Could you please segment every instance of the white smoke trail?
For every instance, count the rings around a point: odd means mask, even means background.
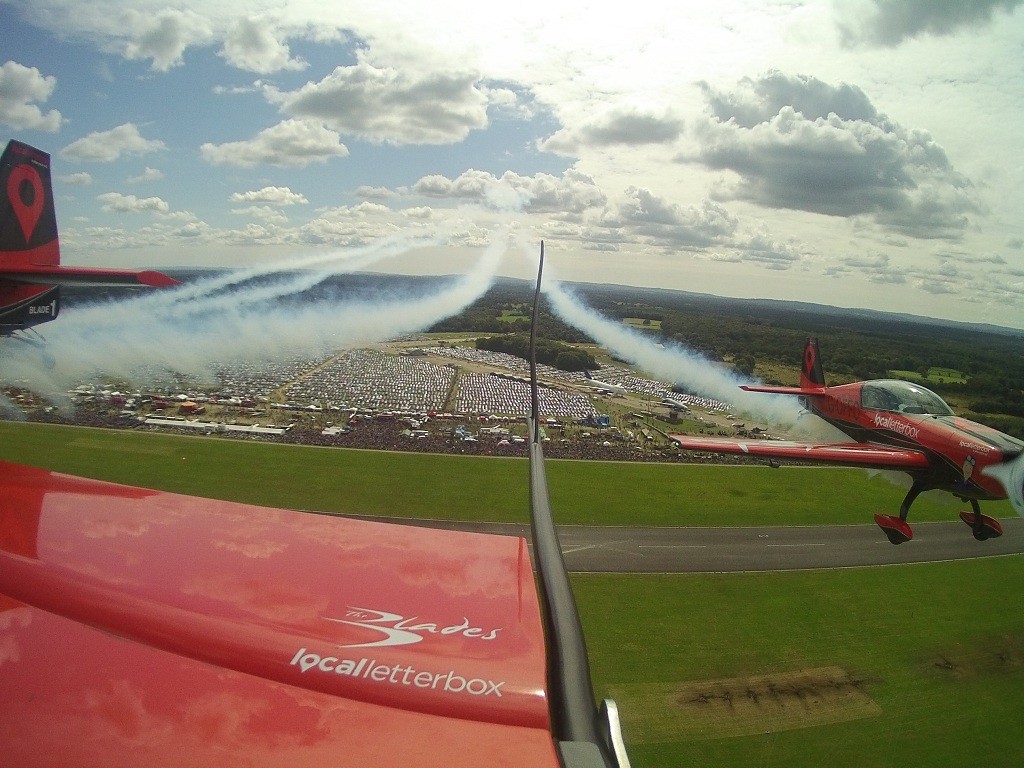
[[[137,302],[140,311],[156,312],[174,306],[178,313],[197,307],[199,312],[207,312],[210,306],[207,300],[217,295],[223,295],[225,303],[257,302],[289,295],[312,287],[330,277],[354,272],[372,265],[377,262],[418,248],[444,244],[448,235],[440,231],[411,237],[405,234],[397,234],[374,241],[365,245],[341,250],[334,250],[260,265],[198,280],[172,290],[149,292],[125,301]],[[249,282],[255,283],[247,290],[238,290]]]
[[[745,381],[707,358],[678,344],[659,346],[647,336],[629,328],[620,322],[601,316],[569,291],[557,279],[545,280],[544,291],[551,303],[554,312],[564,321],[582,331],[618,357],[634,364],[656,378],[682,386],[693,393],[723,401],[748,414],[776,425],[792,426],[797,423],[801,410],[796,398],[743,391],[738,386],[754,381]]]
[[[430,295],[401,295],[391,300],[338,302],[323,300],[288,307],[273,301],[262,303],[221,301],[219,296],[197,298],[185,305],[168,304],[159,309],[132,301],[116,302],[63,313],[48,333],[47,351],[58,363],[51,371],[41,361],[38,351],[26,347],[6,355],[0,381],[20,381],[46,392],[60,392],[72,386],[105,377],[136,379],[141,369],[163,369],[208,378],[219,366],[236,360],[265,361],[311,355],[384,340],[428,327],[442,318],[461,311],[490,288],[507,245],[503,238],[495,238],[483,253],[472,271]],[[300,293],[308,284],[308,280],[297,277],[291,284]]]

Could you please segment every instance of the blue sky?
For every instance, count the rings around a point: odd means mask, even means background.
[[[373,266],[380,271],[466,273],[487,243],[512,226],[523,243],[545,240],[553,268],[566,279],[677,288],[725,295],[810,301],[1024,327],[1024,168],[1019,140],[1024,94],[1022,0],[953,4],[915,0],[819,0],[609,4],[521,2],[489,9],[470,1],[223,3],[39,0],[1,3],[0,138],[20,138],[52,154],[64,263],[119,266],[256,265],[364,245],[386,236],[436,234],[436,243]],[[526,277],[530,260],[510,253],[500,271]]]

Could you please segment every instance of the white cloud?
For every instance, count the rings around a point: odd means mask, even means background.
[[[601,218],[601,225],[607,229],[620,229],[624,236],[661,247],[676,248],[698,248],[729,242],[738,227],[737,219],[716,202],[706,200],[699,206],[682,206],[643,188],[631,187],[626,190],[625,196],[612,210],[608,210]]]
[[[521,210],[533,213],[547,212],[565,216],[579,214],[588,209],[601,207],[605,202],[605,197],[592,177],[570,168],[561,178],[543,172],[532,176],[521,176],[509,170],[499,178],[487,172],[470,169],[454,179],[438,175],[423,177],[413,185],[411,190],[414,194],[430,197],[470,201],[501,210]]]
[[[732,171],[736,176],[719,184],[717,194],[720,198],[746,200],[768,208],[785,208],[835,216],[867,216],[884,227],[908,236],[958,238],[969,224],[969,215],[983,212],[969,181],[954,169],[942,147],[926,131],[906,129],[878,112],[859,88],[845,84],[834,87],[812,77],[792,77],[773,71],[758,79],[744,79],[733,93],[721,93],[705,84],[704,91],[713,115],[695,131],[699,147],[695,154],[678,158],[683,162],[697,162],[711,169]]]
[[[409,190],[404,188],[395,190],[385,187],[375,186],[359,186],[355,191],[356,195],[363,198],[390,199],[395,198]]]
[[[282,225],[288,223],[288,218],[275,208],[269,205],[253,206],[237,209],[232,209],[231,213],[237,215],[245,215],[260,219],[269,224]]]
[[[47,102],[58,83],[54,76],[44,76],[36,67],[27,67],[13,61],[7,61],[0,68],[0,122],[18,130],[36,130],[55,132],[60,128],[62,121],[61,113],[53,108],[44,114],[36,102]]]
[[[79,185],[83,186],[93,184],[93,178],[89,173],[83,172],[82,172],[60,176],[60,181],[66,184],[73,185]]]
[[[587,119],[571,128],[563,129],[539,143],[540,149],[566,155],[576,156],[582,147],[590,146],[601,147],[618,145],[629,146],[639,146],[651,144],[671,144],[679,138],[683,129],[683,120],[670,114],[658,114],[634,108],[618,108],[606,112],[591,119]]]
[[[147,166],[142,173],[127,179],[128,183],[142,183],[158,181],[164,178],[164,175],[162,171]]]
[[[339,246],[357,246],[394,234],[408,226],[405,220],[385,206],[375,203],[363,202],[355,206],[345,206],[322,211],[318,217],[304,226],[301,232],[301,239],[306,242]]]
[[[292,58],[288,45],[280,40],[268,20],[245,17],[240,17],[228,30],[224,40],[224,45],[221,54],[232,66],[258,73],[270,73],[282,70],[303,70],[309,65],[301,59]]]
[[[169,206],[167,202],[158,197],[138,198],[133,195],[124,195],[120,193],[112,192],[96,196],[102,205],[102,210],[106,212],[129,213],[140,213],[144,212],[165,214],[169,212]]]
[[[151,59],[151,69],[164,72],[183,63],[184,50],[191,45],[205,45],[211,41],[213,34],[209,19],[203,15],[190,10],[180,11],[167,8],[153,16],[144,12],[132,10],[126,13],[125,18],[129,39],[124,48],[124,55],[130,59]]]
[[[836,0],[837,9],[841,16],[838,25],[846,44],[861,42],[883,46],[895,46],[922,33],[939,36],[952,34],[962,28],[983,26],[990,23],[997,9],[1011,14],[1024,0],[966,0],[962,2],[938,2],[934,0],[873,0],[869,3],[854,4],[844,0],[841,4]]]
[[[345,157],[349,154],[338,133],[314,121],[289,119],[262,131],[252,140],[220,144],[204,143],[200,148],[203,158],[211,164],[244,167],[252,167],[262,164],[303,167],[314,162],[324,162],[333,157]]]
[[[144,139],[136,126],[132,123],[126,123],[107,131],[95,132],[71,143],[60,152],[62,157],[78,161],[111,162],[127,155],[140,155],[162,150],[167,148],[162,141]]]
[[[302,194],[293,192],[287,187],[268,186],[259,190],[237,193],[233,193],[230,198],[234,202],[240,202],[263,203],[278,206],[285,206],[297,204],[308,204],[307,198]]]
[[[319,82],[311,82],[296,91],[284,92],[267,85],[264,91],[268,100],[279,105],[283,112],[304,119],[321,121],[335,130],[378,143],[405,144],[448,144],[464,140],[471,130],[487,127],[487,94],[478,86],[479,74],[468,71],[426,71],[373,66],[360,51],[355,65],[338,67]]]

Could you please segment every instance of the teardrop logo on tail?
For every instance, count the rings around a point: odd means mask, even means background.
[[[35,168],[28,164],[20,164],[11,169],[7,183],[7,194],[24,235],[25,243],[29,242],[43,211],[44,203],[44,193],[42,180]],[[23,193],[23,186],[26,182],[30,188],[30,200],[26,201]]]
[[[808,378],[813,378],[813,374],[815,366],[816,358],[814,347],[809,344],[805,351],[804,371]]]

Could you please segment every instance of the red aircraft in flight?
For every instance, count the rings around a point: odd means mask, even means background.
[[[613,701],[596,707],[585,641],[554,526],[544,473],[534,352],[530,452],[532,556],[526,538],[424,528],[212,500],[103,482],[0,461],[0,739],[4,765],[205,766],[335,766],[629,768]],[[533,315],[535,328],[541,287],[539,274]]]
[[[0,336],[11,335],[56,318],[60,307],[60,285],[123,286],[141,286],[162,287],[175,285],[179,282],[161,272],[60,266],[60,253],[48,154],[21,142],[11,140],[0,158]]]
[[[741,386],[742,390],[799,396],[807,409],[851,437],[851,442],[813,443],[767,440],[741,440],[682,435],[668,435],[680,448],[779,459],[793,459],[871,468],[903,470],[912,477],[912,486],[901,504],[899,516],[875,514],[875,521],[894,545],[906,542],[914,536],[907,519],[910,506],[921,492],[933,489],[945,490],[971,505],[972,510],[959,513],[979,541],[1002,535],[1000,522],[980,512],[979,501],[1009,498],[1018,513],[1024,515],[1024,442],[989,427],[957,416],[937,394],[915,383],[890,379],[863,381],[837,386],[826,386],[819,357],[817,338],[807,339],[799,387]]]

